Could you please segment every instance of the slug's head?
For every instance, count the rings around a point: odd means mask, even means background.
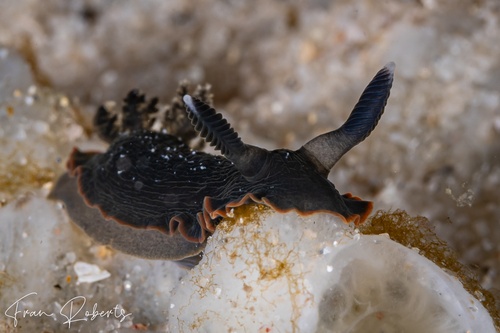
[[[321,135],[311,140],[294,153],[305,155],[316,171],[326,177],[338,160],[348,151],[367,137],[375,127],[384,111],[392,85],[395,65],[391,62],[378,72],[365,89],[346,122],[338,129]],[[218,150],[227,158],[234,163],[236,167],[248,181],[259,181],[273,173],[280,170],[273,170],[270,164],[275,159],[271,157],[278,151],[270,152],[264,149],[243,143],[238,135],[224,118],[212,108],[198,99],[185,95],[183,99],[187,107],[188,115],[196,129],[204,139]],[[274,167],[283,168],[283,165]]]
[[[331,169],[344,154],[367,137],[376,126],[384,110],[393,81],[394,64],[390,63],[380,70],[365,89],[346,122],[338,129],[321,135],[311,140],[296,151],[281,149],[270,151],[243,143],[237,134],[223,117],[210,107],[199,100],[187,95],[183,98],[188,110],[188,116],[201,136],[230,160],[248,183],[245,187],[247,194],[236,201],[216,206],[213,199],[209,198],[204,208],[212,218],[223,215],[231,207],[239,205],[250,199],[257,202],[264,203],[278,211],[284,212],[294,210],[304,215],[321,211],[335,214],[347,222],[362,223],[372,210],[372,203],[364,201],[349,194],[341,195],[327,178]]]

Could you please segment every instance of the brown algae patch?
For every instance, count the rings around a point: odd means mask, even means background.
[[[251,259],[252,263],[248,262],[246,264],[254,264],[258,266],[259,272],[259,279],[274,280],[291,273],[291,264],[287,262],[288,257],[292,251],[286,249],[286,245],[275,240],[266,233],[262,233],[252,231],[250,240],[240,245],[249,252],[257,255],[256,260]],[[217,228],[223,234],[228,235],[237,227],[247,227],[251,225],[255,228],[261,228],[262,221],[272,213],[272,209],[262,204],[251,203],[234,208],[230,217],[224,218]],[[233,259],[238,258],[238,253],[233,252],[228,258]],[[287,253],[285,258],[283,260],[283,253]],[[240,239],[248,240],[246,236]],[[242,229],[242,233],[247,232]]]
[[[235,227],[240,226],[244,226],[250,224],[260,224],[262,219],[272,212],[271,208],[267,206],[260,204],[253,203],[249,203],[232,209],[231,213],[225,218],[221,222],[217,227],[218,230],[228,235]]]
[[[28,157],[23,163],[13,161],[13,159],[5,158],[12,161],[11,163],[4,163],[0,164],[0,187],[3,194],[11,197],[24,188],[40,188],[46,184],[53,181],[55,177],[55,173],[52,168],[40,166]],[[5,204],[7,200],[5,197],[2,201],[1,205]]]
[[[234,208],[229,217],[223,219],[217,227],[220,237],[233,244],[227,258],[231,264],[243,260],[245,269],[236,274],[244,280],[243,288],[246,292],[251,294],[258,285],[262,292],[270,288],[275,288],[275,283],[285,283],[291,301],[292,321],[292,332],[298,332],[298,326],[297,321],[301,314],[301,299],[313,299],[304,284],[305,274],[302,270],[296,249],[297,244],[288,244],[279,239],[282,231],[266,228],[262,225],[273,212],[271,208],[261,204],[251,203]],[[234,229],[240,227],[240,232]]]
[[[397,210],[392,212],[377,211],[367,222],[359,227],[360,233],[368,235],[377,235],[387,233],[391,239],[407,247],[418,249],[419,253],[427,258],[444,270],[457,277],[467,291],[481,302],[491,315],[495,324],[497,330],[500,331],[500,314],[493,296],[490,292],[482,288],[480,284],[468,267],[459,262],[456,253],[448,246],[446,242],[438,238],[431,223],[427,218],[420,216],[412,217],[402,210]]]

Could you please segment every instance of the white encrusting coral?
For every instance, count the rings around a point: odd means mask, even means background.
[[[169,323],[172,332],[189,332],[194,331],[217,332],[245,331],[262,332],[438,332],[495,332],[492,320],[482,305],[464,289],[460,282],[414,250],[393,241],[386,235],[362,235],[330,215],[319,214],[304,218],[292,212],[287,214],[271,213],[261,208],[255,208],[236,213],[236,217],[222,224],[209,241],[202,261],[186,276],[175,290],[171,300]]]

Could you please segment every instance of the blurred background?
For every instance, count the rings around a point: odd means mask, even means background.
[[[0,0],[0,44],[18,52],[29,64],[37,85],[65,94],[80,111],[82,124],[88,124],[97,106],[109,100],[120,102],[130,89],[137,88],[167,104],[174,95],[178,82],[186,78],[193,84],[211,83],[214,96],[214,106],[225,115],[246,142],[268,148],[297,148],[318,134],[337,128],[344,122],[364,88],[379,69],[389,61],[396,62],[396,76],[385,114],[370,137],[344,157],[329,176],[341,193],[350,192],[375,203],[375,209],[405,209],[409,214],[426,216],[435,226],[437,233],[458,253],[461,261],[472,268],[485,288],[500,288],[500,41],[500,4],[497,0],[457,1],[368,1],[328,0],[288,1],[242,0],[168,1]]]

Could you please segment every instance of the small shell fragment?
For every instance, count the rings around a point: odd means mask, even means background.
[[[77,275],[78,279],[77,284],[84,283],[91,283],[103,280],[111,276],[109,272],[100,268],[96,265],[91,264],[80,261],[77,261],[74,266],[74,270]]]

